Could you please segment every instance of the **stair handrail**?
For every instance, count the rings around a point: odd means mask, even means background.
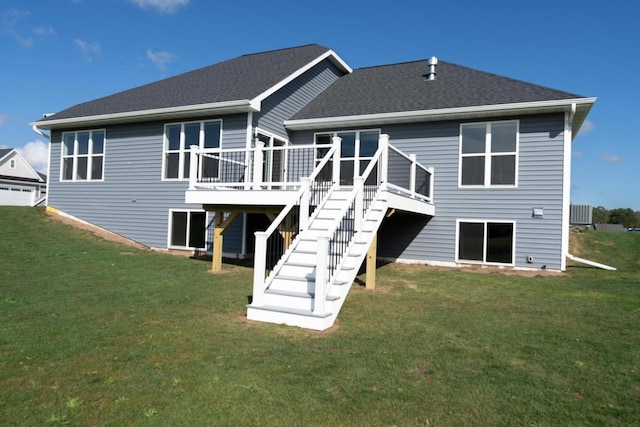
[[[402,193],[408,193],[409,197],[416,199],[420,199],[432,203],[433,182],[434,174],[434,167],[426,167],[417,162],[417,158],[415,154],[407,155],[394,146],[390,145],[388,149],[406,160],[410,164],[409,177],[409,188],[404,188],[392,182],[392,180],[388,180],[387,183],[389,189],[394,189]],[[427,176],[426,183],[427,189],[426,194],[419,192],[416,187],[416,183],[418,176],[418,171]]]
[[[361,231],[364,217],[369,206],[364,207],[364,183],[376,167],[380,165],[376,188],[378,192],[385,184],[386,178],[386,163],[389,146],[389,135],[384,134],[380,135],[378,149],[361,175],[354,177],[354,186],[339,214],[326,233],[318,237],[318,248],[316,264],[316,271],[315,294],[312,311],[317,314],[325,314],[325,302],[331,283],[335,277],[335,273],[344,256],[349,245],[356,234]],[[336,236],[341,224],[350,211],[353,211],[353,228],[348,235],[348,239],[339,242],[345,246],[339,252],[335,250]]]
[[[253,287],[253,295],[252,304],[260,305],[263,299],[265,288],[267,240],[278,228],[296,205],[300,204],[301,209],[300,216],[300,223],[308,223],[308,204],[310,185],[333,157],[339,161],[340,145],[340,141],[337,139],[315,168],[311,175],[302,181],[302,185],[294,197],[281,211],[265,231],[257,231],[254,233],[255,239],[255,249]],[[306,210],[306,213],[303,221],[303,211]],[[303,200],[307,200],[306,204]],[[302,209],[304,205],[306,209]]]

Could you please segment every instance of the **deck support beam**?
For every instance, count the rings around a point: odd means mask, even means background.
[[[212,258],[212,272],[218,272],[222,270],[222,258],[223,238],[223,234],[241,213],[239,212],[233,212],[224,220],[224,211],[216,211],[214,221],[213,249]]]
[[[376,233],[367,252],[366,259],[366,267],[365,288],[370,290],[375,289],[376,281],[376,269],[377,247],[377,233]]]

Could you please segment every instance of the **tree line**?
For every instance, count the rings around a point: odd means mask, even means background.
[[[640,228],[640,211],[635,211],[629,208],[617,208],[609,210],[601,206],[593,207],[592,214],[592,222],[595,224],[621,224],[626,228]]]

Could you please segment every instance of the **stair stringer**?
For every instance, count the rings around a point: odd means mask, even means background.
[[[373,201],[363,221],[363,229],[355,235],[345,254],[339,267],[335,275],[331,280],[331,285],[327,294],[329,298],[337,298],[333,305],[334,310],[327,320],[329,327],[333,325],[340,311],[364,261],[375,237],[386,215],[388,207],[388,202],[380,197]]]

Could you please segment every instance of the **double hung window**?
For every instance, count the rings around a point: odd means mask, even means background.
[[[105,130],[86,130],[88,131],[71,132],[63,133],[62,138],[62,157],[61,180],[66,181],[96,181],[103,180],[105,137]]]
[[[457,260],[484,263],[507,264],[513,264],[515,222],[466,221],[458,221],[458,231]]]
[[[173,179],[189,179],[190,161],[190,148],[193,144],[201,149],[209,149],[213,151],[220,148],[222,124],[221,120],[167,124],[165,128],[164,137],[163,178],[168,180]],[[203,160],[201,165],[207,177],[214,178],[218,176],[219,170],[219,159],[215,156],[203,156]]]
[[[460,161],[460,167],[459,186],[464,187],[517,187],[518,137],[519,133],[517,121],[505,121],[503,122],[461,124]]]

